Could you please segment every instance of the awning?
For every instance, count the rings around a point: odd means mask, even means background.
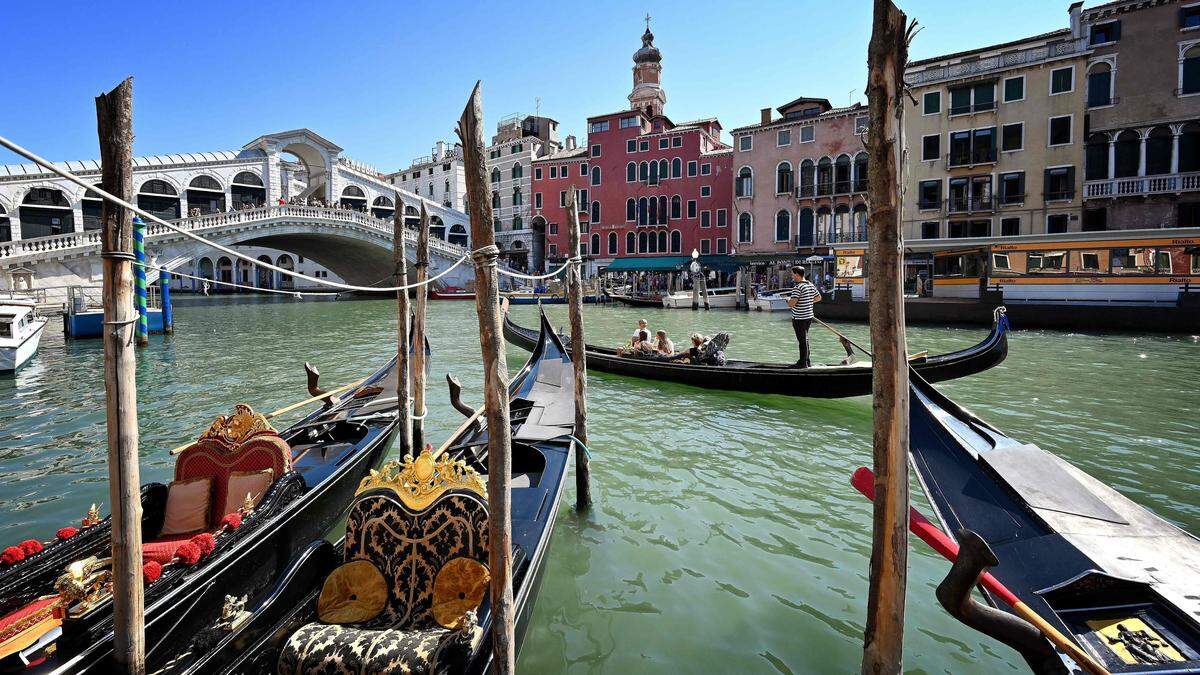
[[[737,271],[740,265],[731,255],[700,255],[699,260],[704,268],[718,272],[733,273]]]
[[[617,258],[603,270],[609,272],[632,271],[673,271],[682,270],[690,262],[690,258],[686,256],[659,256],[655,257],[633,257]]]

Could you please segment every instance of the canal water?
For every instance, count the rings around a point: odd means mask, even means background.
[[[857,672],[861,649],[870,544],[870,505],[848,485],[851,471],[870,462],[870,400],[865,398],[825,401],[713,391],[593,372],[589,405],[595,509],[585,517],[573,513],[573,480],[566,492],[539,602],[518,666],[528,673]],[[1008,360],[989,372],[942,385],[944,392],[1013,436],[1048,448],[1191,532],[1200,532],[1198,433],[1200,429],[1200,337],[1034,332],[1015,332]],[[192,438],[238,401],[266,411],[306,397],[302,362],[312,361],[329,387],[353,380],[384,362],[394,347],[395,310],[392,301],[321,301],[185,298],[177,303],[175,337],[152,336],[150,346],[139,351],[138,376],[143,480],[169,481],[172,463],[166,451]],[[0,378],[0,545],[30,537],[49,538],[58,527],[77,522],[94,501],[107,513],[102,347],[99,341],[63,342],[55,318],[38,356],[15,377]],[[911,673],[1025,672],[1016,653],[959,625],[937,606],[933,590],[949,566],[916,541],[910,559],[905,665]],[[626,339],[641,316],[682,344],[691,330],[732,332],[731,357],[765,361],[794,362],[794,337],[784,315],[722,311],[700,312],[588,306],[585,318],[590,343],[615,344]],[[429,317],[432,350],[430,439],[438,442],[462,421],[448,404],[443,383],[447,371],[463,380],[467,402],[479,405],[482,374],[473,302],[434,302]],[[937,353],[972,345],[985,335],[984,328],[910,328],[909,350]],[[836,339],[814,326],[814,361],[833,362],[842,356]],[[866,324],[844,324],[839,327],[862,345],[868,341]],[[536,308],[516,307],[517,322],[535,326]],[[510,372],[524,363],[526,353],[508,346]],[[567,324],[564,306],[547,308],[555,326]]]

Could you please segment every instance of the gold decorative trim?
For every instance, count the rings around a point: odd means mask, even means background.
[[[223,446],[229,448],[235,447],[252,435],[262,432],[276,432],[264,415],[254,412],[250,406],[246,404],[240,403],[235,405],[233,414],[226,416],[218,416],[209,429],[200,435],[198,441],[214,441]]]
[[[401,461],[394,460],[387,463],[378,471],[373,470],[361,482],[356,495],[375,489],[388,489],[395,493],[407,507],[415,511],[423,510],[447,491],[458,489],[473,491],[486,500],[487,496],[486,486],[480,474],[460,460],[453,460],[444,455],[435,459],[431,447],[427,446],[415,460],[410,453]]]

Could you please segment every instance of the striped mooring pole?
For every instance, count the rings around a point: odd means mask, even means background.
[[[141,218],[135,215],[133,219],[134,231],[134,250],[136,263],[135,268],[135,300],[138,313],[135,334],[135,341],[138,346],[148,346],[147,278],[145,263],[146,258],[145,253],[144,240],[145,226]]]

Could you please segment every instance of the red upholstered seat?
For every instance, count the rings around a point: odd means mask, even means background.
[[[61,602],[59,595],[41,597],[0,618],[0,659],[31,645],[42,635],[56,626],[61,624],[61,620],[54,615],[55,606]]]
[[[167,564],[172,560],[175,552],[181,544],[191,540],[195,533],[166,536],[142,544],[143,562],[155,561],[161,564]]]
[[[229,450],[213,440],[201,439],[184,450],[176,460],[174,481],[205,477],[211,477],[213,482],[213,492],[210,503],[209,526],[215,529],[225,514],[221,512],[225,503],[229,476],[235,472],[272,470],[272,480],[277,480],[290,469],[291,450],[287,443],[274,432],[265,431],[254,434],[240,443],[236,448]]]

